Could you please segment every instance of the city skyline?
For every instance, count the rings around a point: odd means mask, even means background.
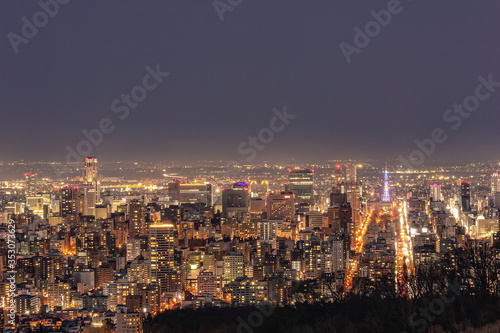
[[[0,332],[7,333],[329,333],[333,332],[402,333],[500,333],[500,155],[495,144],[500,140],[500,49],[498,41],[500,3],[495,1],[375,0],[354,1],[252,0],[166,1],[113,0],[6,0],[0,2],[0,107],[2,111],[0,155]]]

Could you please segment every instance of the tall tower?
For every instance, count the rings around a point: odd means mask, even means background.
[[[72,214],[76,213],[77,209],[77,195],[78,189],[76,189],[68,186],[60,189],[60,213],[62,217],[65,217]]]
[[[353,165],[346,165],[346,182],[356,182],[357,180],[357,170],[356,172],[357,165],[355,164],[351,164]]]
[[[330,194],[330,204],[331,206],[335,204],[341,205],[342,204],[347,202],[347,195],[345,185],[342,179],[342,166],[339,164],[337,164],[334,176],[335,183],[332,187],[332,191]]]
[[[93,184],[96,182],[97,176],[97,159],[94,157],[86,157],[85,162],[85,175],[84,182],[87,184]]]
[[[470,194],[470,182],[468,182],[462,181],[461,186],[461,191],[462,207],[462,211],[465,212],[470,212],[471,210],[470,199],[471,201]]]
[[[491,196],[494,197],[495,197],[497,192],[500,192],[500,177],[498,172],[496,172],[491,175]]]
[[[29,172],[30,173],[25,173],[26,181],[26,186],[25,195],[28,196],[35,196],[37,191],[37,173]]]
[[[385,202],[390,202],[391,200],[389,190],[389,179],[388,174],[387,165],[386,165],[384,173],[384,184],[383,197],[382,201]]]
[[[129,238],[137,238],[140,236],[147,234],[146,213],[146,207],[143,201],[135,200],[131,200],[129,204]]]
[[[95,202],[100,202],[100,180],[98,175],[97,164],[97,158],[95,157],[86,157],[85,161],[85,165],[84,184],[87,185],[93,185],[95,189]]]
[[[151,268],[151,282],[159,285],[161,293],[166,292],[171,290],[172,282],[172,278],[174,274],[174,247],[175,227],[171,224],[158,224],[156,225],[151,225],[149,231]]]
[[[430,185],[431,197],[432,201],[434,202],[441,201],[442,196],[441,191],[441,189],[442,185],[438,184],[434,183],[436,184]]]

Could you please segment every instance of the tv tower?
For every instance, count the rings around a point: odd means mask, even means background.
[[[387,165],[386,165],[384,173],[384,184],[383,197],[382,201],[385,202],[390,202],[391,200],[389,190],[389,179],[388,174]]]

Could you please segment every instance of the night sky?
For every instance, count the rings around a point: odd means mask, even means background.
[[[354,45],[355,27],[363,28],[373,18],[369,11],[386,9],[390,1],[246,0],[226,13],[222,23],[211,0],[171,0],[131,1],[73,0],[59,8],[59,12],[15,53],[7,34],[11,32],[22,36],[23,16],[32,22],[34,14],[42,9],[34,0],[1,0],[0,5],[0,75],[1,140],[0,160],[65,160],[67,146],[75,147],[84,137],[82,131],[96,129],[102,118],[109,118],[115,127],[90,153],[105,161],[119,160],[184,161],[218,159],[245,160],[248,156],[237,153],[239,144],[269,125],[275,108],[297,115],[257,156],[254,161],[295,159],[306,161],[342,158],[364,159],[368,158],[393,159],[416,148],[414,140],[428,138],[435,127],[442,127],[450,138],[428,159],[434,161],[458,156],[470,159],[498,159],[500,87],[456,130],[442,120],[444,111],[474,93],[480,75],[500,80],[500,2],[488,0],[402,0],[400,10],[360,54],[352,54],[352,62],[348,64],[339,45],[343,42]],[[142,82],[149,66],[154,69],[158,63],[169,75],[123,120],[111,108],[112,102]]]

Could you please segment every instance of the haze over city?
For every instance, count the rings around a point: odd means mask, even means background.
[[[0,89],[4,128],[2,136],[15,139],[0,147],[1,160],[60,161],[65,159],[66,145],[74,146],[83,139],[82,130],[92,130],[106,116],[117,126],[90,155],[100,155],[102,161],[145,159],[153,161],[174,160],[191,161],[216,159],[239,160],[237,145],[269,124],[273,109],[286,107],[297,117],[256,157],[258,161],[270,160],[285,161],[291,157],[305,161],[335,158],[354,159],[376,158],[393,159],[416,148],[414,141],[428,138],[435,127],[444,128],[450,137],[428,161],[454,158],[467,150],[467,158],[489,159],[499,135],[495,125],[500,119],[497,111],[500,97],[494,94],[455,131],[443,119],[444,112],[473,93],[480,75],[500,81],[499,48],[496,42],[498,3],[489,1],[469,2],[402,1],[401,10],[359,54],[353,53],[349,64],[339,45],[343,42],[354,45],[355,27],[363,27],[373,18],[369,11],[386,9],[388,1],[325,2],[281,1],[245,1],[232,11],[225,11],[222,23],[212,3],[150,1],[138,4],[134,1],[97,3],[72,1],[60,7],[59,12],[26,43],[20,43],[16,54],[9,39],[3,37],[0,51],[2,79]],[[122,121],[111,110],[112,102],[142,82],[147,66],[157,66],[171,75]],[[0,6],[1,28],[5,36],[10,32],[22,37],[23,17],[31,18],[40,8],[35,1],[4,1]]]

